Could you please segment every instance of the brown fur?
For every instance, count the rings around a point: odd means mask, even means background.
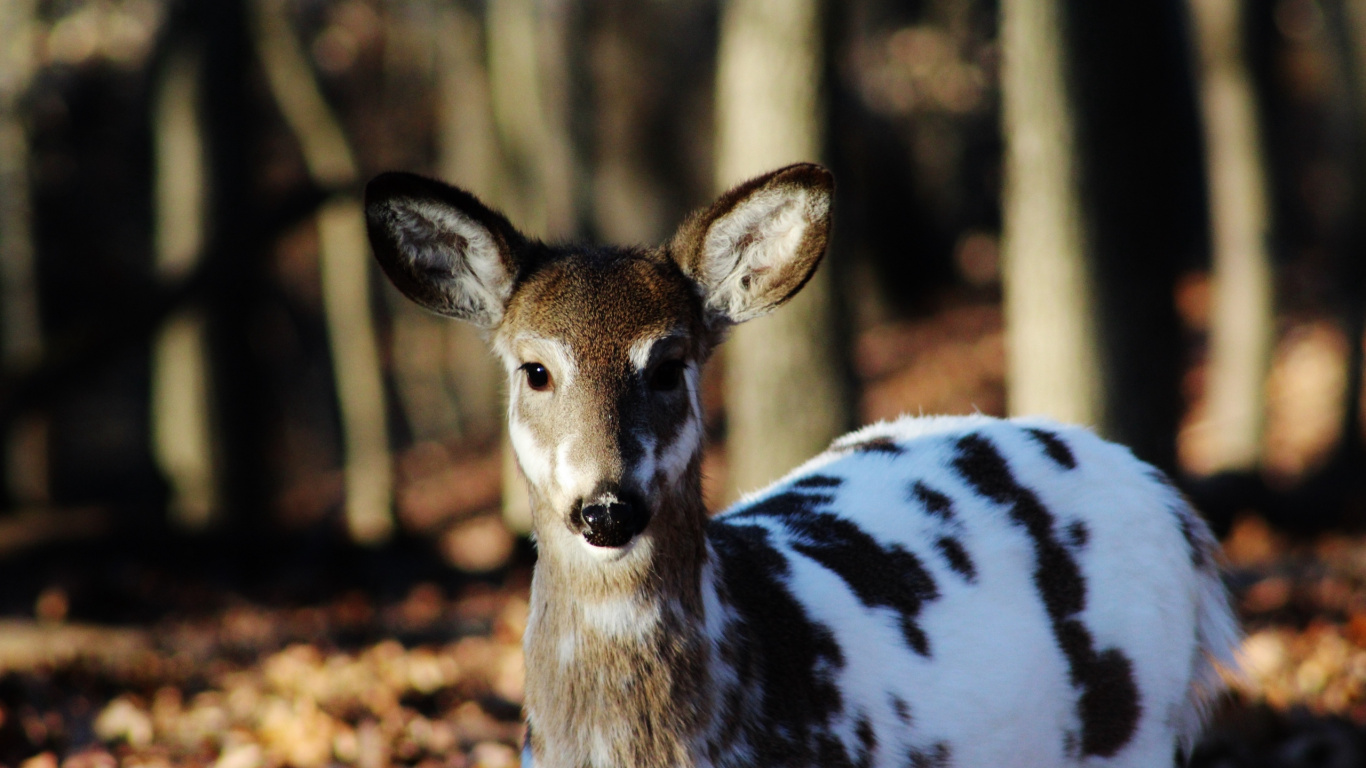
[[[405,174],[385,174],[367,188],[367,209],[376,256],[400,290],[426,307],[492,328],[491,342],[506,362],[514,385],[509,415],[535,456],[519,456],[528,470],[539,556],[533,579],[532,610],[525,642],[527,673],[526,706],[538,768],[595,765],[654,767],[691,765],[703,728],[713,722],[715,690],[708,667],[710,649],[703,633],[703,570],[707,556],[700,476],[700,415],[692,392],[650,390],[650,370],[673,359],[699,371],[729,325],[765,313],[789,299],[809,278],[822,257],[829,228],[830,175],[817,165],[796,165],[742,184],[687,221],[668,245],[656,250],[553,248],[526,240],[501,217],[464,192]],[[615,560],[594,560],[571,523],[572,511],[598,483],[640,496],[651,510],[650,523]],[[661,466],[645,480],[631,473],[644,449],[672,445],[691,422],[699,439],[675,483]],[[659,618],[651,625],[595,623],[593,612],[623,610],[631,605]],[[526,363],[545,364],[553,384],[535,393],[518,378]],[[632,344],[656,338],[643,374],[631,359]],[[790,253],[786,226],[804,227]],[[474,254],[470,240],[492,244]]]
[[[687,765],[688,735],[699,730],[706,673],[704,640],[697,629],[702,617],[700,575],[705,556],[698,456],[694,458],[677,493],[654,495],[656,506],[650,530],[652,558],[636,568],[585,568],[545,543],[558,539],[548,529],[562,526],[563,512],[536,494],[534,515],[542,543],[533,586],[533,620],[526,644],[528,683],[526,706],[538,741],[555,744],[559,753],[540,752],[546,766],[590,764],[591,734],[596,730],[613,734],[611,760],[616,765],[647,766]],[[627,356],[632,340],[673,331],[689,342],[683,353],[700,365],[710,350],[697,297],[677,267],[657,254],[571,254],[545,266],[518,290],[496,335],[527,331],[567,342],[580,368],[573,406],[566,418],[538,419],[525,402],[514,405],[546,444],[557,445],[566,426],[589,423],[606,426],[580,434],[578,462],[610,467],[620,463],[622,432],[641,429],[664,440],[673,437],[687,414],[685,399],[664,413],[633,401],[634,370]],[[582,605],[631,598],[660,607],[660,623],[639,638],[602,638],[582,617]],[[576,647],[573,665],[563,666],[558,657],[565,638]],[[579,750],[564,754],[567,744]]]

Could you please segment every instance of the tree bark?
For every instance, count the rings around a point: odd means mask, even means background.
[[[1104,410],[1092,275],[1081,200],[1076,120],[1063,24],[1063,0],[1003,0],[1001,5],[1002,91],[1005,144],[1003,207],[1002,270],[1008,363],[1008,409],[1012,415],[1045,414],[1066,422],[1100,426]]]
[[[43,352],[42,328],[39,310],[30,196],[29,141],[20,112],[20,100],[29,88],[34,68],[33,38],[37,31],[35,0],[11,0],[0,5],[0,366],[10,374],[37,364]],[[47,417],[39,412],[26,415],[10,428],[5,438],[5,490],[11,501],[17,504],[46,503],[49,499],[46,454]]]
[[[1004,221],[1004,276],[1009,364],[1009,410],[1013,413],[1039,413],[1096,427],[1105,436],[1130,446],[1139,457],[1170,471],[1175,469],[1175,437],[1181,411],[1179,386],[1182,360],[1173,286],[1181,262],[1194,260],[1207,245],[1197,119],[1182,8],[1175,0],[1130,4],[1091,3],[1084,0],[1006,0],[1002,5],[1004,129],[1006,142]]]
[[[369,290],[370,260],[360,199],[345,195],[323,205],[318,215],[320,267],[324,308],[341,416],[345,456],[345,514],[349,535],[358,543],[377,544],[391,537],[393,484],[383,383]],[[253,0],[258,50],[274,99],[299,142],[311,178],[322,188],[353,187],[360,182],[355,160],[340,125],[323,98],[300,45],[290,28],[280,0]]]
[[[1267,175],[1264,163],[1259,111],[1243,47],[1242,4],[1232,0],[1189,0],[1200,56],[1201,96],[1212,229],[1213,290],[1207,389],[1208,425],[1214,446],[1212,471],[1248,471],[1257,469],[1262,452],[1265,395],[1264,387],[1274,341],[1274,312]]]
[[[852,413],[845,340],[840,337],[834,265],[831,258],[793,300],[773,314],[736,328],[724,350],[729,488],[731,495],[751,490],[777,478],[822,449],[852,424]],[[818,0],[794,0],[777,4],[763,0],[732,0],[723,7],[717,70],[716,184],[718,192],[750,177],[792,162],[818,160],[823,152],[824,9]]]
[[[168,510],[172,522],[190,531],[207,528],[219,503],[214,464],[207,353],[204,318],[198,307],[179,310],[166,319],[154,344],[151,401],[153,452],[172,489]],[[153,103],[154,198],[154,233],[157,275],[168,283],[184,280],[194,269],[204,245],[205,190],[209,189],[199,113],[201,62],[199,52],[182,43],[166,55]]]
[[[439,176],[491,200],[503,198],[499,184],[505,172],[491,115],[490,87],[479,20],[462,5],[443,5],[438,12],[439,46],[437,51],[438,95],[437,167]],[[462,433],[477,440],[492,438],[502,430],[502,371],[476,328],[470,324],[445,322],[443,349],[447,364],[445,374],[456,397]]]

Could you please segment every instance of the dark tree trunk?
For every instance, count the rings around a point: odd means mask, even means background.
[[[1078,394],[1091,404],[1076,411],[1108,437],[1130,445],[1138,456],[1169,470],[1175,465],[1175,438],[1180,412],[1181,351],[1173,291],[1178,269],[1205,248],[1204,185],[1184,17],[1178,0],[1131,4],[1093,3],[1082,0],[1006,0],[1003,48],[1009,70],[1013,46],[1032,46],[1044,56],[1059,55],[1063,129],[1041,133],[1027,125],[1014,124],[1007,106],[1007,143],[1054,141],[1071,168],[1057,174],[1076,208],[1068,213],[1074,223],[1072,284],[1037,284],[1037,275],[1017,272],[1012,282],[1074,305],[1072,317],[1059,319],[1056,327],[1075,335],[1082,348],[1069,353],[1078,376],[1088,379]],[[1036,12],[1043,5],[1060,34],[1051,55],[1047,41],[1010,35],[1011,12]],[[1025,197],[1052,192],[1032,187],[1033,179],[1017,171],[1006,194]],[[1039,364],[1028,375],[1043,378],[1028,385],[1035,391],[1048,391],[1049,365]],[[1012,231],[1008,212],[1006,238],[1016,246],[1049,249],[1051,242],[1019,243],[1022,231]],[[1017,361],[1032,354],[1012,331],[1012,354]],[[1007,251],[1007,289],[1021,264]],[[1004,88],[1017,87],[1031,76],[1027,68],[1019,78],[1004,77]],[[1012,411],[1034,411],[1031,403],[1012,400]],[[1071,301],[1071,290],[1088,294],[1080,301]],[[1033,342],[1046,347],[1056,342],[1037,338]],[[1021,376],[1020,366],[1012,365],[1012,375]],[[1050,87],[1039,81],[1036,91]]]
[[[248,95],[253,55],[247,0],[205,0],[191,4],[205,41],[205,129],[208,148],[208,173],[213,183],[208,212],[210,288],[206,310],[210,364],[222,438],[222,474],[224,499],[231,527],[243,532],[267,530],[271,523],[269,511],[271,479],[269,436],[274,417],[265,362],[251,340],[266,287],[264,250],[254,250],[244,235],[254,230],[261,214],[253,205],[252,152],[259,120],[258,107]]]

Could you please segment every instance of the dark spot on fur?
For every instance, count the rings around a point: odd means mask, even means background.
[[[923,505],[929,513],[947,520],[953,518],[952,503],[948,496],[927,486],[921,481],[917,480],[912,484],[911,491],[913,499]]]
[[[845,744],[838,736],[829,732],[823,732],[816,735],[816,758],[813,764],[831,768],[862,768],[850,757]]]
[[[1068,539],[1073,549],[1083,549],[1088,543],[1090,534],[1088,526],[1081,520],[1076,520],[1068,524],[1066,531]]]
[[[755,502],[750,505],[727,516],[727,519],[739,519],[759,517],[773,517],[782,518],[795,514],[809,513],[820,507],[828,505],[834,501],[834,497],[828,494],[804,493],[786,491]]]
[[[1130,660],[1117,649],[1109,648],[1093,656],[1087,666],[1079,708],[1083,715],[1082,750],[1085,755],[1111,756],[1117,753],[1131,738],[1140,715],[1139,696]]]
[[[817,475],[809,475],[798,480],[793,485],[794,488],[830,488],[838,487],[844,482],[842,478],[826,475]]]
[[[1079,757],[1080,743],[1080,739],[1076,731],[1070,729],[1064,732],[1063,744],[1064,754],[1073,759]]]
[[[733,524],[732,517],[709,522],[708,533],[719,562],[723,597],[739,617],[727,630],[735,632],[737,690],[754,690],[762,722],[746,724],[757,732],[747,733],[757,764],[827,764],[816,758],[827,751],[831,719],[844,705],[833,675],[845,665],[844,654],[829,628],[811,619],[785,583],[791,571],[787,559],[770,543],[768,530],[756,525]]]
[[[1076,459],[1067,444],[1053,432],[1037,428],[1027,428],[1027,432],[1044,447],[1045,453],[1056,463],[1064,469],[1074,469],[1077,465]]]
[[[845,441],[841,440],[832,445],[833,450],[845,452],[849,451],[863,453],[881,453],[891,455],[901,455],[905,450],[891,438],[886,436],[878,436],[856,441]]]
[[[889,694],[890,703],[894,713],[903,724],[909,725],[911,721],[911,714],[909,704],[902,698],[895,694]]]
[[[1034,580],[1048,614],[1059,645],[1068,661],[1070,681],[1080,692],[1077,709],[1082,726],[1081,742],[1084,755],[1112,756],[1132,738],[1141,712],[1137,687],[1133,679],[1131,662],[1116,648],[1097,652],[1090,631],[1074,616],[1085,608],[1086,584],[1078,566],[1055,535],[1054,517],[1030,489],[1018,484],[1005,459],[988,439],[976,433],[959,438],[954,468],[980,494],[1001,504],[1010,504],[1010,518],[1027,531],[1033,541],[1036,557]]]
[[[908,768],[950,768],[951,751],[946,742],[938,742],[926,749],[911,748],[908,752]]]
[[[1181,533],[1186,542],[1191,563],[1196,569],[1204,569],[1209,565],[1210,559],[1206,546],[1197,532],[1201,523],[1195,516],[1195,512],[1184,502],[1173,507],[1172,513],[1176,516]]]
[[[1169,509],[1177,520],[1182,536],[1186,541],[1191,562],[1196,569],[1205,569],[1210,563],[1210,555],[1204,542],[1198,532],[1203,523],[1182,492],[1166,473],[1155,467],[1147,467],[1147,473],[1149,478],[1161,485],[1178,498]]]
[[[975,567],[962,545],[953,537],[943,536],[936,541],[936,547],[944,557],[951,569],[958,573],[969,583],[975,582],[976,574]]]
[[[878,741],[870,720],[865,713],[860,713],[856,724],[855,733],[858,739],[858,756],[855,764],[861,768],[872,765],[878,746]]]
[[[722,708],[719,718],[722,728],[708,744],[708,755],[713,763],[720,763],[722,756],[732,749],[740,733],[744,719],[742,711],[745,688],[739,684],[734,684],[727,689],[722,700]]]
[[[1177,519],[1182,527],[1182,537],[1186,538],[1186,547],[1190,550],[1191,564],[1199,569],[1209,565],[1209,557],[1205,551],[1205,547],[1195,534],[1195,521],[1191,517],[1191,511],[1184,510],[1177,515]]]
[[[794,536],[792,548],[814,560],[841,577],[867,608],[887,607],[897,611],[902,631],[908,645],[922,656],[929,656],[928,639],[915,620],[924,602],[936,599],[939,595],[936,585],[917,557],[896,544],[884,546],[849,520],[818,510],[822,498],[814,495],[780,494],[732,516],[742,518],[761,513],[758,508],[767,504],[762,513],[778,518]],[[781,496],[797,496],[773,504]]]

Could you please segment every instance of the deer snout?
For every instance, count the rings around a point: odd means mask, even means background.
[[[647,527],[651,516],[649,508],[642,500],[618,488],[601,488],[577,501],[567,521],[570,529],[583,537],[591,545],[607,548],[619,548],[626,545]]]

